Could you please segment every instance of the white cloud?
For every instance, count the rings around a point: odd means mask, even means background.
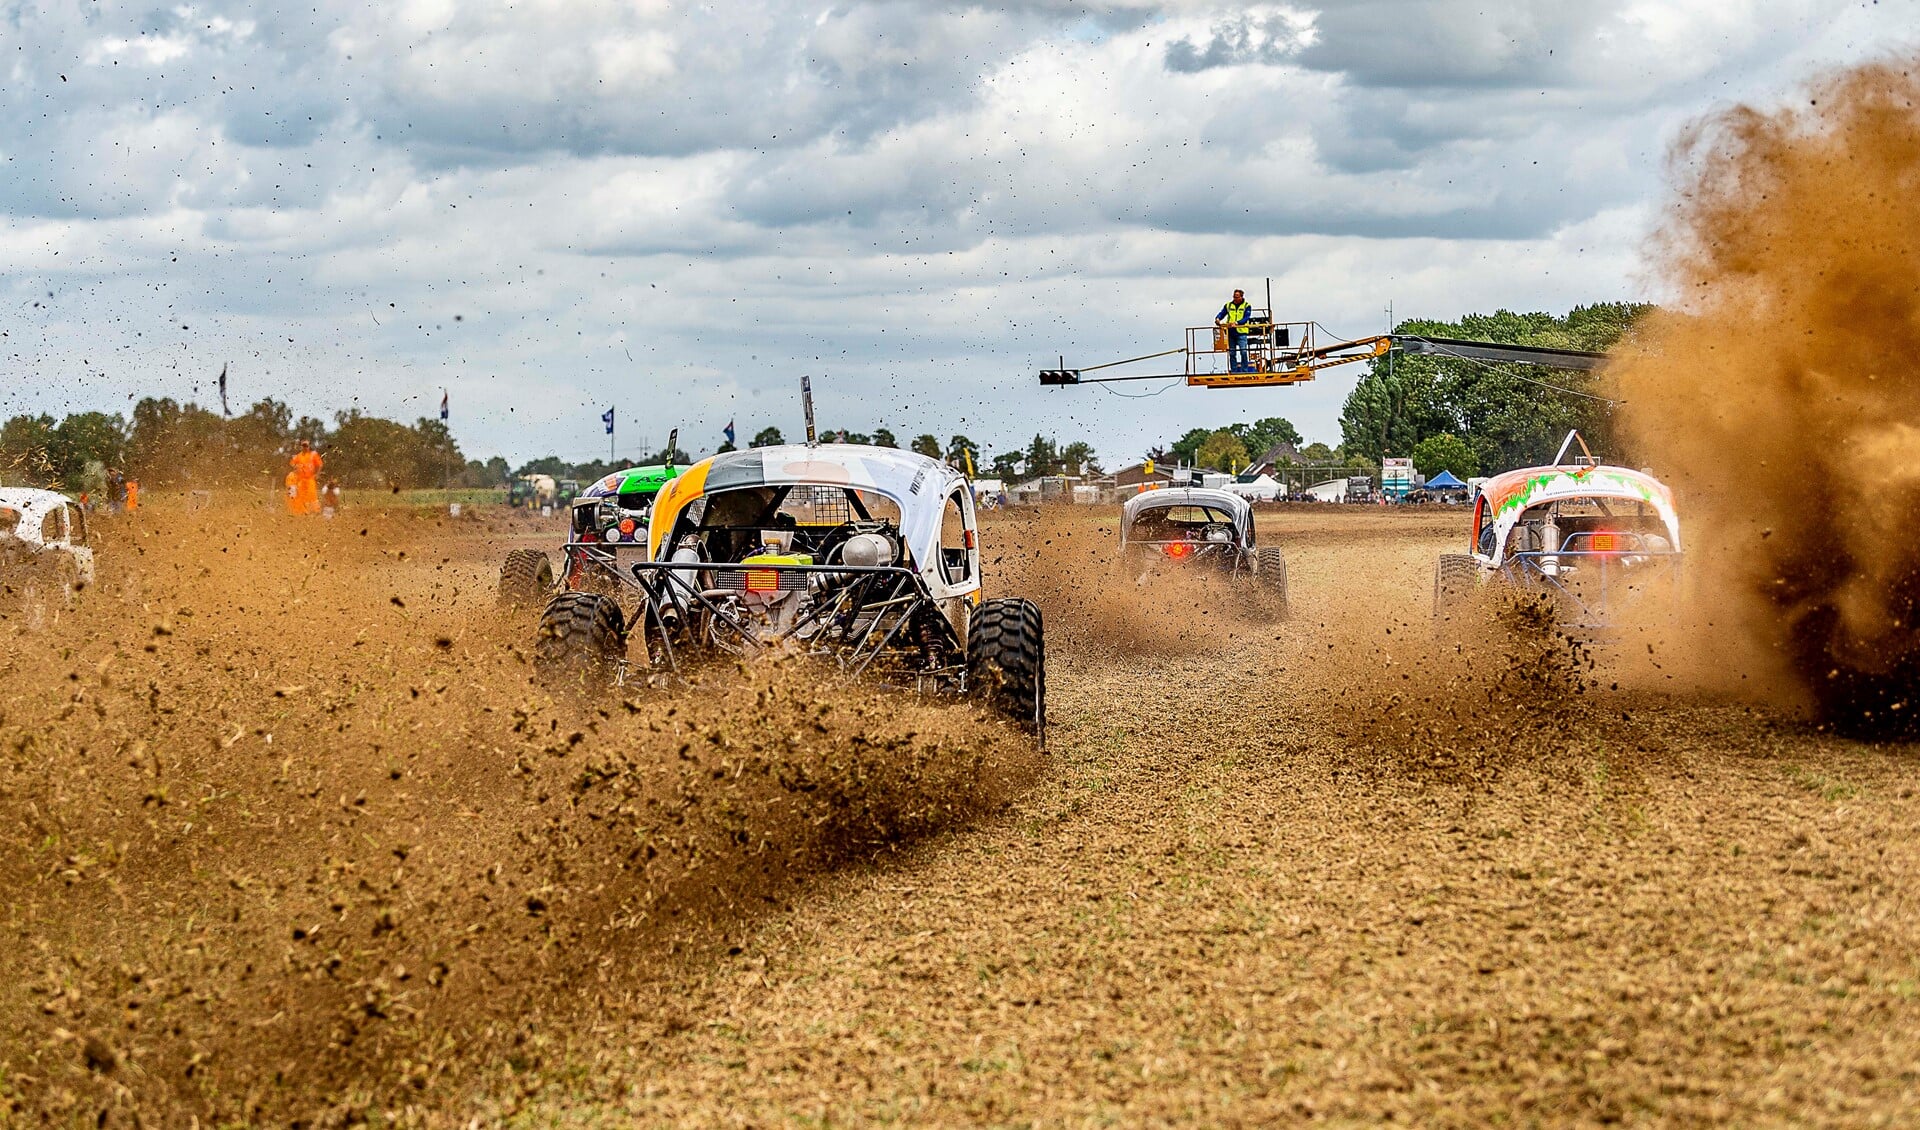
[[[107,0],[11,10],[20,43],[1,89],[0,296],[17,315],[0,347],[15,370],[54,376],[64,402],[125,408],[127,394],[188,396],[227,360],[242,396],[278,395],[308,414],[353,405],[410,417],[453,388],[456,431],[471,452],[595,454],[599,403],[632,405],[635,432],[684,424],[695,445],[729,419],[794,424],[797,375],[814,373],[829,422],[1015,443],[1043,429],[1120,456],[1203,422],[1279,413],[1329,441],[1349,377],[1234,397],[1179,390],[1138,402],[1092,388],[1041,391],[1032,373],[1058,356],[1088,362],[1168,348],[1232,286],[1273,276],[1276,305],[1344,332],[1378,330],[1389,300],[1403,317],[1645,296],[1634,253],[1654,212],[1666,142],[1686,119],[1730,99],[1773,96],[1817,67],[1864,57],[1913,24],[1912,0],[1835,11],[1807,0],[1702,2],[1503,0],[1242,5],[1031,2],[986,7],[858,0],[823,7],[770,0],[709,8],[604,0],[218,3],[168,9]],[[63,408],[8,389],[0,411]]]

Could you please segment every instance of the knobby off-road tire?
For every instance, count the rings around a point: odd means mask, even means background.
[[[1469,619],[1475,615],[1478,598],[1478,564],[1472,556],[1463,554],[1442,554],[1437,561],[1434,586],[1433,621],[1436,636],[1442,639],[1461,639],[1466,633]]]
[[[589,689],[611,684],[625,649],[625,623],[619,604],[609,597],[585,592],[560,592],[549,601],[539,622],[534,658],[535,673],[545,682],[583,684]]]
[[[1045,739],[1045,663],[1042,615],[1037,604],[1017,597],[984,601],[973,613],[967,643],[968,685],[980,700],[1035,735],[1044,749]]]
[[[501,604],[515,607],[532,608],[541,606],[555,589],[555,577],[552,565],[545,552],[529,549],[517,549],[509,552],[501,569],[499,581],[499,599]]]
[[[1285,620],[1289,614],[1287,569],[1283,551],[1277,548],[1261,548],[1256,551],[1257,570],[1254,579],[1260,593],[1263,609],[1272,619]]]

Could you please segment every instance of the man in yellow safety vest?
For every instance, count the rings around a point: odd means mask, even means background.
[[[1238,373],[1251,372],[1248,348],[1252,317],[1252,307],[1245,301],[1243,290],[1235,289],[1228,303],[1224,305],[1216,315],[1215,324],[1225,329],[1228,336],[1230,372]]]

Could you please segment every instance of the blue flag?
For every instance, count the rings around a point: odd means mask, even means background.
[[[605,426],[606,434],[611,435],[614,433],[614,426],[615,412],[612,406],[601,417]]]
[[[735,430],[733,421],[729,421],[724,430],[725,440],[730,445],[735,443]]]
[[[443,422],[449,420],[449,405],[448,392],[443,389],[443,395],[440,407],[440,418]]]

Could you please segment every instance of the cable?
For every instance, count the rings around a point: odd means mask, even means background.
[[[1177,385],[1170,383],[1154,391],[1137,394],[1123,393],[1109,387],[1107,383],[1101,382],[1087,382],[1095,385],[1111,395],[1127,399],[1142,399],[1160,395]],[[1184,382],[1185,378],[1178,376],[1171,376],[1163,379],[1173,382]]]
[[[1418,335],[1402,334],[1398,336],[1424,342],[1442,355],[1487,369],[1504,366],[1528,364],[1524,362],[1490,362],[1464,356],[1435,343],[1431,339]],[[1596,400],[1616,407],[1626,402],[1595,394],[1567,388],[1536,379],[1509,372],[1510,378],[1566,394]]]

